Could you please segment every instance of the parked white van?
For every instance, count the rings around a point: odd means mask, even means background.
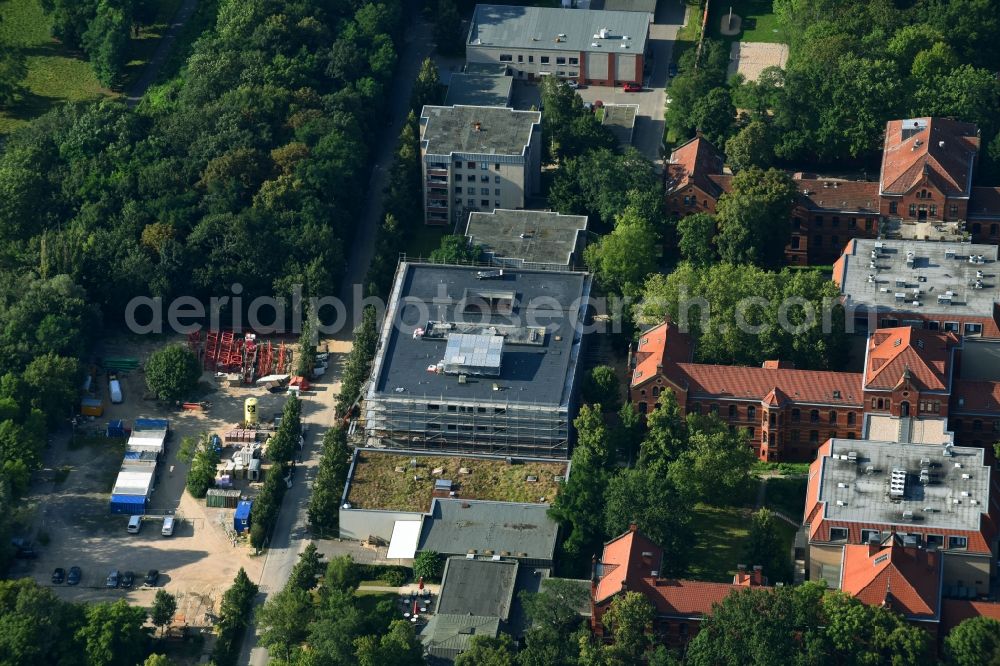
[[[142,519],[140,515],[132,515],[129,520],[127,529],[128,533],[135,534],[139,533],[140,529],[141,529]]]
[[[174,517],[168,516],[163,519],[163,523],[161,531],[161,536],[172,536],[174,531],[175,521]]]

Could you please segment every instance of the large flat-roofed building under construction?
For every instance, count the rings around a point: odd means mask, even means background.
[[[573,398],[583,340],[583,326],[592,278],[583,272],[494,269],[401,262],[397,271],[365,399],[365,427],[369,445],[394,448],[439,450],[509,456],[568,457],[571,434],[570,424],[575,412]]]

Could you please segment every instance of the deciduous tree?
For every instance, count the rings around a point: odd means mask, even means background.
[[[201,368],[196,356],[182,344],[171,344],[153,353],[145,365],[146,383],[150,390],[161,400],[170,401],[180,400],[196,387],[201,374]]]
[[[162,589],[158,589],[154,598],[153,605],[150,609],[150,619],[153,625],[162,631],[173,619],[177,609],[176,597]]]
[[[945,638],[945,652],[949,663],[958,666],[977,666],[981,664],[987,664],[993,666],[1000,664],[1000,622],[992,618],[981,616],[965,619],[961,624],[951,630]]]

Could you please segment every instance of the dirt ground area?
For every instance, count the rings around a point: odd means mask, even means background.
[[[755,42],[733,42],[731,46],[730,63],[728,68],[727,77],[731,77],[737,73],[743,75],[746,81],[756,81],[765,68],[772,66],[784,67],[788,59],[789,49],[786,44]]]
[[[257,397],[262,422],[280,412],[287,396],[252,387],[225,388],[207,370],[202,377],[203,396],[199,398],[213,403],[207,412],[179,411],[143,398],[146,380],[141,369],[127,374],[119,373],[125,402],[115,405],[107,403],[104,415],[77,429],[102,432],[107,421],[123,419],[128,428],[137,417],[168,418],[172,432],[164,459],[160,462],[147,516],[139,534],[127,534],[127,516],[109,514],[110,493],[121,464],[125,440],[92,438],[89,445],[73,448],[69,429],[50,438],[43,468],[24,502],[34,511],[33,539],[40,557],[32,562],[20,562],[12,574],[33,576],[41,585],[50,586],[63,598],[85,601],[113,600],[123,597],[133,604],[150,606],[156,590],[140,588],[147,569],[159,569],[161,586],[178,597],[178,612],[191,626],[204,626],[241,566],[255,582],[260,576],[265,558],[254,556],[246,540],[233,541],[233,509],[210,508],[186,492],[185,481],[189,465],[176,459],[183,438],[207,432],[221,434],[242,420],[244,398]],[[311,391],[301,393],[303,420],[318,437],[333,421],[337,384],[320,378]],[[174,340],[159,339],[138,341],[117,340],[104,346],[108,355],[137,357],[143,365],[151,352]],[[80,566],[84,573],[79,586],[51,585],[51,573],[55,567]],[[136,589],[106,589],[105,580],[111,569],[136,572]],[[332,354],[326,378],[338,377],[350,343],[319,344]],[[160,535],[163,515],[176,515],[180,521],[172,537]],[[252,497],[258,484],[237,480],[236,487]],[[106,397],[108,380],[102,377],[99,383]],[[231,446],[221,452],[224,460],[234,453]]]

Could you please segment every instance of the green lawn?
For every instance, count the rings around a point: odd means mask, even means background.
[[[51,19],[44,14],[39,0],[0,0],[0,44],[8,44],[24,49],[27,59],[28,73],[24,84],[28,92],[21,101],[11,108],[0,112],[0,135],[8,133],[46,112],[59,103],[85,101],[118,94],[100,85],[85,55],[63,45],[51,37]],[[131,58],[126,67],[123,88],[127,88],[138,79],[183,0],[159,0],[156,19],[150,25],[142,27],[130,43]]]
[[[730,0],[726,2],[716,2],[711,5],[707,27],[709,36],[729,42],[735,41],[787,43],[787,36],[779,25],[773,12],[771,0]],[[721,21],[729,12],[731,6],[734,14],[740,16],[743,20],[742,30],[735,36],[721,36],[720,31]]]
[[[697,580],[724,582],[731,582],[738,564],[742,563],[741,558],[745,540],[749,533],[750,509],[729,507],[716,507],[699,504],[694,509],[695,544],[691,552],[690,564],[686,578]]]
[[[11,108],[0,112],[0,134],[8,133],[47,111],[60,102],[89,100],[113,93],[99,84],[90,65],[81,53],[75,53],[50,37],[51,20],[43,13],[39,0],[0,0],[0,13],[3,17],[0,27],[0,44],[10,44],[24,49],[27,58],[28,72],[25,83],[28,92],[20,102]]]

